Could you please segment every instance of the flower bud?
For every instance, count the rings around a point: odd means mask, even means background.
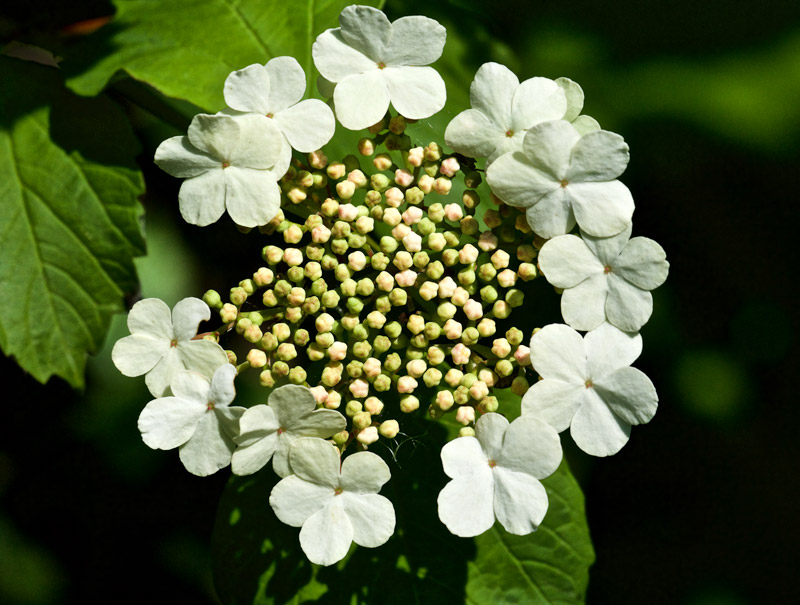
[[[474,327],[468,327],[462,331],[461,342],[467,345],[471,345],[477,343],[480,337],[478,330]]]
[[[510,315],[511,311],[511,306],[505,301],[498,300],[493,304],[492,312],[495,317],[499,319],[505,319]]]
[[[396,225],[392,230],[392,237],[399,241],[403,239],[405,236],[411,232],[411,228],[403,223]]]
[[[443,332],[446,338],[450,340],[456,340],[460,338],[462,333],[462,324],[452,319],[448,319],[445,323],[443,327]]]
[[[493,265],[488,263],[484,263],[479,267],[478,272],[478,276],[482,282],[489,282],[493,280],[496,275],[496,270]]]
[[[537,271],[536,266],[531,263],[522,263],[518,268],[517,272],[520,278],[525,281],[529,281],[533,279],[537,276]]]
[[[416,411],[419,407],[420,403],[418,398],[413,395],[406,395],[400,398],[400,408],[402,412],[406,413],[410,413]]]
[[[276,352],[277,358],[283,361],[289,361],[297,357],[297,351],[294,345],[291,343],[284,342],[279,345]]]
[[[414,181],[414,177],[412,173],[407,170],[403,169],[396,169],[394,176],[394,180],[397,185],[404,188],[409,187]]]
[[[247,355],[247,360],[252,368],[261,368],[266,366],[267,361],[267,357],[265,352],[261,350],[257,349],[251,349]]]
[[[473,190],[466,190],[462,195],[462,202],[466,208],[476,208],[480,202],[480,198],[477,192]]]
[[[276,361],[272,366],[272,372],[274,376],[280,378],[288,376],[290,369],[287,363],[282,361]]]
[[[360,138],[357,144],[358,151],[363,155],[367,156],[371,156],[374,152],[374,145],[372,140],[368,138]]]
[[[323,293],[321,299],[321,303],[323,308],[334,308],[339,305],[340,299],[340,295],[335,291],[331,290]]]
[[[504,378],[511,375],[514,370],[513,364],[507,359],[501,359],[495,366],[495,371],[499,376]]]
[[[400,287],[410,287],[414,285],[416,281],[417,276],[416,272],[409,269],[401,271],[395,274],[395,279],[397,283]]]
[[[469,360],[471,353],[470,349],[462,343],[457,343],[451,351],[451,355],[454,364],[458,365],[462,365],[466,364]]]
[[[442,254],[442,261],[447,267],[456,265],[459,261],[459,254],[456,250],[452,249],[446,249]]]
[[[374,379],[373,388],[378,392],[385,392],[389,390],[392,385],[392,381],[390,377],[385,374],[381,374]]]
[[[217,291],[213,290],[207,290],[203,296],[203,300],[210,308],[215,309],[220,309],[224,306],[221,300],[221,297]]]
[[[440,168],[440,172],[444,175],[451,178],[460,170],[460,165],[455,157],[449,157],[441,162]]]
[[[407,162],[410,166],[415,167],[421,166],[424,160],[424,151],[422,147],[415,147],[408,150]]]
[[[327,353],[329,357],[332,361],[337,361],[345,359],[347,352],[347,346],[345,343],[337,341],[327,349]]]
[[[463,306],[463,310],[468,319],[472,320],[476,320],[482,317],[483,313],[483,309],[481,303],[472,299],[468,299]]]
[[[422,203],[424,199],[425,193],[418,187],[410,187],[405,191],[404,198],[407,203],[413,205],[418,205]]]
[[[419,178],[417,182],[417,186],[424,194],[428,194],[433,190],[434,182],[434,178],[427,174],[422,174]]]
[[[473,407],[465,405],[458,408],[456,412],[456,421],[464,425],[467,425],[475,421],[475,411]]]
[[[407,122],[405,118],[401,115],[391,117],[389,124],[389,130],[393,133],[398,135],[402,134],[405,130]]]
[[[469,236],[473,236],[478,233],[480,227],[476,219],[472,216],[468,216],[461,219],[460,224],[460,228],[462,233]]]
[[[304,234],[302,229],[297,224],[292,224],[283,232],[284,242],[291,244],[298,244],[302,239]],[[299,203],[305,199],[305,193],[303,192],[301,198],[297,194],[293,197],[299,201],[295,201],[291,196],[290,199],[294,203]],[[291,191],[295,192],[299,190],[296,188]]]
[[[395,438],[399,432],[399,423],[395,419],[390,419],[381,423],[378,429],[380,435],[386,438],[391,439]]]
[[[439,319],[443,321],[445,320],[450,321],[455,315],[457,311],[457,307],[453,304],[449,302],[442,302],[437,308],[437,315]]]
[[[293,248],[287,248],[283,253],[283,261],[290,267],[294,266],[298,266],[302,264],[303,260],[303,253],[299,249]]]
[[[395,289],[391,292],[390,292],[388,297],[390,301],[393,306],[405,306],[408,301],[408,297],[406,291],[402,289]]]
[[[499,403],[496,397],[492,396],[487,396],[480,401],[479,405],[483,413],[489,413],[496,412],[499,407]]]
[[[441,410],[446,411],[450,409],[454,404],[454,400],[453,393],[448,390],[442,390],[437,392],[435,403]]]
[[[391,353],[385,358],[383,365],[383,369],[388,372],[393,373],[399,369],[401,365],[401,361],[400,356],[396,353]]]
[[[369,391],[369,383],[365,380],[361,378],[357,378],[352,381],[348,387],[353,396],[357,398],[363,398],[367,396]]]
[[[333,217],[338,215],[338,210],[339,202],[332,198],[327,198],[321,205],[321,210],[324,215],[328,217]],[[328,174],[330,175],[330,171]]]
[[[220,310],[220,318],[223,323],[230,323],[236,320],[238,316],[239,312],[237,307],[230,303],[225,303]]]
[[[480,401],[489,395],[489,388],[487,384],[480,380],[476,380],[469,388],[469,393],[472,398],[479,401]]]
[[[463,307],[464,304],[468,301],[470,297],[469,293],[464,287],[458,286],[454,292],[451,298],[451,302],[457,306]]]
[[[422,247],[422,239],[420,235],[412,231],[408,233],[402,238],[402,242],[406,250],[410,252],[419,252]]]
[[[522,396],[526,393],[529,388],[529,384],[524,376],[516,376],[512,382],[511,386],[511,390],[515,395]]]
[[[298,287],[293,287],[287,296],[287,300],[290,304],[294,306],[298,306],[302,304],[305,299],[305,289]]]
[[[524,302],[524,294],[521,290],[517,289],[511,289],[506,292],[505,296],[505,300],[511,308],[516,308],[522,306]]]
[[[448,220],[453,222],[460,221],[463,216],[463,211],[460,205],[453,203],[451,203],[444,206],[444,217]]]
[[[336,184],[336,192],[340,199],[344,200],[348,200],[352,198],[356,189],[356,184],[349,180],[344,180],[346,181],[341,181]]]
[[[525,367],[531,365],[530,352],[530,348],[521,344],[517,348],[514,354],[514,359],[520,366]]]
[[[406,365],[406,370],[409,376],[416,378],[420,378],[424,374],[427,369],[427,365],[425,361],[421,359],[415,359],[410,361]]]
[[[497,279],[500,286],[504,288],[510,288],[514,286],[516,282],[517,278],[517,273],[510,269],[504,269],[497,275]]]
[[[235,287],[230,290],[230,299],[231,303],[237,306],[241,306],[246,300],[248,295],[244,288],[240,287]]]
[[[483,251],[488,252],[496,249],[498,244],[498,239],[492,232],[488,231],[480,234],[478,243],[478,247]]]
[[[427,387],[431,387],[438,386],[442,379],[442,372],[436,368],[427,368],[423,375],[423,380]]]
[[[490,387],[492,387],[496,385],[499,379],[499,377],[495,372],[488,368],[483,367],[479,370],[478,375],[478,379],[484,382]]]
[[[393,208],[397,208],[402,205],[405,199],[403,192],[399,188],[395,187],[391,187],[385,191],[385,199],[387,206]]]
[[[302,366],[296,366],[289,371],[288,378],[290,383],[297,385],[301,385],[305,383],[307,378],[307,374],[305,370]]]

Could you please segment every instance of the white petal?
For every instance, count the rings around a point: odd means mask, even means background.
[[[350,520],[353,530],[353,541],[360,546],[369,547],[376,547],[385,543],[393,534],[396,522],[394,509],[391,502],[386,498],[377,494],[353,494],[346,491],[340,495],[344,509]]]
[[[296,104],[303,98],[306,88],[306,77],[303,69],[295,58],[290,56],[280,56],[272,59],[265,64],[265,69],[269,76],[271,85],[269,93],[269,107],[266,113],[270,112],[274,114],[282,111]]]
[[[650,292],[643,290],[617,276],[612,273],[609,277],[608,284],[608,297],[605,307],[606,314],[609,322],[621,330],[628,332],[638,332],[651,316],[653,308],[653,301]]]
[[[330,141],[335,131],[335,120],[333,112],[328,105],[317,99],[308,99],[281,111],[274,116],[275,122],[288,140],[292,147],[303,153],[308,153],[319,149]]]
[[[346,418],[339,412],[334,410],[316,409],[293,424],[289,430],[295,435],[311,437],[324,438],[330,437],[346,428]]]
[[[237,444],[242,445],[255,442],[267,436],[277,432],[280,427],[273,409],[269,406],[264,404],[258,404],[248,409],[239,421],[240,433],[235,440]]]
[[[478,158],[487,157],[493,153],[497,146],[497,141],[506,138],[496,125],[492,122],[480,111],[474,109],[470,109],[460,113],[447,125],[445,133],[445,143],[455,151],[469,157]]]
[[[227,355],[220,345],[214,342],[200,339],[196,340],[185,341],[181,343],[175,348],[182,367],[202,374],[210,378],[219,367],[228,363]]]
[[[273,219],[280,209],[280,190],[271,172],[231,166],[224,171],[226,182],[226,191],[225,202],[227,211],[231,218],[236,224],[247,227],[255,227],[267,224]]]
[[[264,66],[259,64],[253,64],[243,69],[232,72],[226,79],[224,85],[224,96],[225,102],[229,107],[238,111],[259,113],[265,115],[271,111],[269,100],[270,92],[270,76]],[[276,80],[276,86],[280,85]]]
[[[526,212],[526,218],[530,226],[536,233],[545,238],[550,238],[568,233],[575,225],[576,220],[570,200],[564,188],[558,186],[555,190],[541,198],[538,203],[528,208]]]
[[[519,85],[519,80],[513,72],[503,65],[492,62],[482,64],[478,70],[470,87],[470,99],[472,108],[481,112],[500,129],[507,130],[512,127],[512,100]]]
[[[340,485],[345,491],[358,494],[375,493],[379,492],[382,486],[392,477],[388,466],[378,455],[366,451],[352,454],[346,457],[342,463]]]
[[[397,111],[406,118],[417,119],[427,118],[438,112],[444,106],[446,99],[446,89],[444,81],[437,71],[430,67],[407,66],[405,67],[387,67],[382,71],[392,104]]]
[[[524,153],[532,164],[558,182],[565,178],[569,167],[571,150],[580,139],[580,135],[570,123],[562,120],[555,120],[541,123],[529,129],[524,139],[523,146]]]
[[[130,377],[139,376],[152,370],[169,349],[170,345],[168,340],[141,334],[134,334],[121,339],[114,344],[111,355],[113,363],[122,374]]]
[[[244,114],[230,118],[238,121],[240,126],[240,133],[235,145],[224,159],[228,161],[232,167],[266,170],[272,169],[280,156],[283,144],[283,136],[274,121],[264,115],[252,114]]]
[[[580,115],[571,122],[574,128],[582,135],[584,135],[601,129],[599,123],[593,118],[587,115]]]
[[[593,380],[598,379],[620,368],[631,365],[639,356],[642,350],[642,340],[641,335],[623,332],[609,323],[604,323],[584,336],[584,341],[589,375]]]
[[[581,234],[586,244],[604,266],[613,266],[621,252],[629,241],[632,228],[632,223],[618,234],[608,237],[595,237],[587,233]]]
[[[299,528],[311,515],[325,507],[328,502],[334,498],[335,490],[328,486],[322,486],[305,481],[295,475],[291,475],[278,482],[270,493],[269,502],[279,520],[288,525]]]
[[[360,5],[351,5],[343,9],[339,17],[339,22],[341,26],[341,34],[345,42],[365,55],[377,62],[385,59],[387,46],[392,35],[392,26],[385,14],[381,11],[372,7]]]
[[[315,65],[323,77],[330,82],[337,83],[350,75],[363,73],[368,71],[377,70],[376,62],[352,47],[344,40],[340,28],[327,30],[318,36],[312,47],[312,54]]]
[[[571,288],[584,280],[591,275],[604,272],[603,265],[592,252],[581,238],[573,235],[562,235],[549,240],[542,247],[538,256],[538,262],[548,282],[559,288]]]
[[[493,192],[507,204],[518,207],[529,207],[538,202],[545,196],[561,188],[560,184],[535,168],[521,151],[505,154],[499,157],[487,168],[486,175],[487,181]]]
[[[613,264],[613,271],[641,289],[652,290],[664,283],[668,274],[669,264],[666,260],[666,255],[662,247],[656,241],[643,237],[637,237],[630,240]]]
[[[441,56],[446,40],[446,29],[435,20],[422,16],[407,16],[395,20],[391,25],[391,37],[385,51],[384,60],[387,65],[395,66],[400,65],[414,65],[418,66],[427,65],[434,62]]]
[[[549,379],[544,379],[538,381],[531,386],[522,398],[522,414],[540,418],[546,422],[558,432],[565,430],[569,425],[581,402],[582,391],[586,388],[583,384],[570,383]]]
[[[488,458],[476,437],[466,436],[449,441],[441,450],[441,457],[444,471],[450,478],[462,478],[485,472],[484,468],[488,468]]]
[[[145,382],[153,397],[160,397],[166,393],[169,388],[174,376],[179,372],[186,370],[178,355],[177,348],[171,346],[164,354],[160,360],[145,376]]]
[[[465,479],[453,479],[442,489],[437,498],[439,518],[447,527],[450,532],[461,537],[471,537],[476,536],[491,528],[495,520],[493,508],[494,490],[494,481],[491,469],[486,465],[485,469]]]
[[[150,448],[168,450],[178,447],[188,441],[193,435],[200,420],[206,412],[205,406],[196,402],[175,397],[163,397],[152,401],[147,404],[139,416],[138,425],[143,440]]]
[[[173,395],[183,400],[192,401],[205,408],[209,402],[210,380],[206,377],[196,372],[184,370],[178,370],[170,382],[170,387]]]
[[[240,136],[240,123],[234,116],[218,114],[197,114],[192,120],[188,128],[187,135],[191,145],[220,162],[229,161],[230,156],[237,144]]]
[[[209,401],[218,406],[227,406],[235,399],[235,393],[234,380],[236,376],[236,369],[232,364],[228,363],[217,368],[214,373],[211,380],[211,387],[209,393]]]
[[[576,384],[584,384],[587,372],[586,361],[586,356],[583,339],[574,329],[562,324],[549,324],[532,336],[530,343],[530,355],[532,363],[537,372],[546,379],[553,379]]]
[[[302,437],[295,440],[291,447],[289,454],[290,467],[297,476],[307,481],[336,488],[339,484],[340,472],[340,457],[338,449],[327,441],[317,438]]]
[[[232,455],[231,465],[233,473],[239,475],[247,475],[255,473],[266,465],[272,457],[277,445],[277,433],[271,433],[246,445],[239,445]]]
[[[309,388],[297,385],[284,385],[273,390],[268,400],[269,407],[273,410],[280,425],[286,429],[291,430],[304,418],[316,409],[316,402]]]
[[[375,124],[383,118],[389,106],[389,94],[385,81],[378,69],[366,73],[349,76],[339,82],[334,91],[334,101],[336,116],[341,124],[350,130],[359,130]]]
[[[200,299],[193,297],[189,297],[183,299],[176,304],[172,312],[172,322],[174,338],[180,341],[186,341],[196,336],[199,324],[210,319],[210,309],[206,303]]]
[[[320,565],[331,565],[341,560],[347,553],[353,540],[353,528],[349,518],[344,509],[344,504],[341,498],[333,498],[321,509],[310,516],[302,526],[299,537],[302,549],[311,562]]]
[[[278,476],[282,477],[286,477],[292,474],[293,470],[289,463],[289,455],[292,445],[300,438],[286,431],[277,433],[277,440],[275,450],[273,454],[272,461],[273,469]]]
[[[598,395],[613,412],[627,423],[634,425],[647,423],[653,418],[657,409],[658,398],[654,385],[646,375],[636,368],[626,367],[618,370],[600,380],[595,382],[594,387]]]
[[[562,294],[561,301],[561,310],[565,323],[576,330],[587,331],[596,328],[606,320],[606,314],[608,294],[608,277],[602,273],[598,273],[571,288],[565,289]]]
[[[149,335],[154,338],[170,341],[173,337],[173,328],[169,306],[161,300],[156,298],[147,298],[139,301],[132,307],[127,320],[127,325],[131,334]]]
[[[276,181],[280,180],[286,173],[292,160],[292,148],[287,138],[281,132],[282,141],[282,145],[280,153],[273,167],[268,172],[273,176],[271,177]]]
[[[547,512],[548,504],[548,498],[544,487],[536,478],[524,473],[497,467],[495,473],[494,511],[498,520],[509,533],[517,535],[526,535],[537,530]]]
[[[566,178],[570,181],[582,182],[591,181],[603,182],[614,180],[623,173],[629,161],[629,148],[620,135],[610,132],[601,130],[588,133],[581,138],[572,149],[570,166]]]
[[[159,167],[170,175],[181,178],[195,177],[206,172],[211,169],[219,166],[220,162],[214,158],[196,148],[191,144],[186,136],[176,136],[162,142],[156,150],[154,160]]]
[[[221,217],[225,210],[225,178],[223,174],[223,169],[220,167],[203,174],[186,180],[182,183],[179,193],[180,214],[186,222],[199,226],[206,226],[215,222]]]
[[[512,130],[529,129],[533,126],[542,122],[562,119],[567,109],[567,101],[563,90],[551,79],[540,77],[534,77],[522,82],[514,95],[512,103]]]
[[[564,91],[567,102],[567,110],[561,119],[572,122],[578,117],[583,107],[584,101],[584,93],[582,89],[577,83],[566,77],[562,77],[555,80],[556,84]]]
[[[486,168],[493,162],[502,155],[506,153],[521,152],[523,147],[523,143],[526,130],[519,130],[514,132],[513,136],[509,137],[504,133],[500,133],[496,141],[496,149],[487,157]]]
[[[592,235],[602,237],[618,234],[630,224],[634,208],[634,203],[629,189],[619,181],[601,182],[571,183],[566,188],[578,224],[582,230]]]
[[[501,451],[503,447],[503,439],[509,424],[508,420],[502,415],[495,413],[486,413],[480,417],[476,423],[475,428],[476,437],[489,460],[497,460],[501,455]]]
[[[200,476],[208,476],[229,465],[235,445],[231,437],[222,427],[213,411],[207,411],[201,419],[194,434],[189,441],[180,447],[179,456],[184,466],[190,473]]]
[[[586,389],[584,401],[572,421],[570,433],[577,446],[588,454],[596,456],[607,456],[615,454],[627,443],[630,433],[630,425],[613,413],[600,399],[593,389]]]
[[[562,449],[558,432],[544,420],[531,415],[524,414],[512,422],[505,433],[502,449],[497,459],[497,467],[526,474],[539,479],[547,478],[558,468],[562,459]]]

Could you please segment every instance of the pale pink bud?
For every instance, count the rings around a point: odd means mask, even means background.
[[[458,286],[455,290],[451,299],[452,303],[458,306],[463,306],[469,299],[469,294],[467,290],[460,286]]]
[[[464,304],[463,308],[464,312],[468,319],[472,320],[476,320],[482,317],[483,313],[483,309],[481,303],[473,299],[468,299]]]
[[[327,350],[328,355],[332,361],[337,361],[345,359],[347,352],[347,344],[337,341],[330,346]]]
[[[392,230],[392,236],[399,241],[403,239],[407,234],[411,232],[411,228],[401,222],[400,224],[396,225]]]
[[[303,253],[299,249],[293,248],[287,248],[284,252],[283,259],[286,264],[290,266],[299,266],[303,261]]]
[[[459,171],[460,165],[455,157],[450,157],[441,162],[440,168],[440,172],[444,175],[451,178]]]
[[[339,162],[335,162],[328,165],[326,169],[327,174],[330,179],[335,180],[341,179],[345,175],[346,169],[343,163]]]
[[[323,169],[327,166],[328,162],[328,158],[322,150],[317,150],[308,154],[308,160],[311,167],[319,170]]]
[[[463,216],[463,211],[460,205],[453,203],[451,203],[446,205],[444,209],[445,213],[445,219],[452,221],[459,221]]]
[[[390,155],[385,153],[383,153],[376,156],[373,160],[373,164],[378,171],[385,171],[392,167],[392,161]]]
[[[433,189],[434,179],[427,174],[423,174],[418,178],[417,186],[426,194],[430,193]]]
[[[355,271],[360,271],[366,267],[367,263],[366,257],[363,252],[359,251],[351,252],[348,256],[348,266]]]
[[[311,234],[312,241],[315,243],[326,243],[330,238],[331,234],[331,230],[327,226],[323,225],[318,225],[312,229]]]
[[[527,366],[531,365],[530,352],[530,348],[523,345],[519,345],[514,354],[514,358],[520,366]]]
[[[348,181],[353,183],[357,188],[364,187],[368,182],[368,180],[362,171],[357,169],[350,172],[347,177]]]
[[[374,227],[374,218],[366,216],[361,216],[356,220],[355,225],[359,233],[365,234],[373,231]]]
[[[452,392],[446,390],[442,390],[437,393],[436,398],[436,405],[444,411],[448,410],[453,406],[454,402],[454,398]]]
[[[385,271],[381,271],[381,273],[375,278],[375,282],[378,288],[386,292],[390,292],[394,287],[394,277],[389,273]]]
[[[502,250],[497,250],[491,257],[491,261],[495,269],[499,270],[507,268],[509,264],[510,259],[510,255],[506,251]]]
[[[268,285],[272,283],[274,279],[274,275],[273,271],[265,267],[261,267],[254,273],[253,280],[257,286],[262,287]]]
[[[498,382],[499,378],[497,374],[493,371],[487,368],[482,368],[478,373],[478,379],[482,381],[488,385],[486,386],[492,387]]]
[[[438,289],[438,296],[441,298],[451,298],[455,292],[458,287],[457,283],[449,276],[447,276],[440,281]]]
[[[464,405],[458,408],[456,412],[456,421],[466,426],[471,423],[475,421],[475,411],[473,407]]]
[[[422,209],[416,206],[410,206],[402,215],[402,219],[407,225],[411,225],[417,223],[422,219],[423,213]]]
[[[399,272],[395,275],[395,279],[398,285],[402,287],[409,287],[413,286],[416,281],[417,273],[409,269]]]
[[[402,217],[399,211],[395,208],[390,207],[383,211],[382,219],[384,223],[391,227],[398,225],[401,221]]]
[[[459,369],[452,368],[447,371],[444,378],[446,383],[451,387],[456,388],[460,383],[464,375]]]
[[[321,385],[313,387],[309,389],[317,404],[323,404],[328,398],[328,393],[324,386]]]
[[[478,246],[482,251],[488,252],[497,248],[498,242],[498,238],[492,232],[488,231],[481,233],[479,239]]]
[[[514,286],[516,282],[517,278],[517,273],[510,269],[505,269],[497,275],[497,279],[500,286],[505,288],[509,288]]]
[[[406,187],[410,186],[414,182],[414,178],[413,174],[408,171],[404,169],[399,169],[395,171],[395,175],[394,179],[397,184],[401,187]]]
[[[481,400],[489,394],[489,390],[488,385],[484,382],[480,380],[476,380],[471,386],[469,390],[470,396],[475,399],[479,401]]]
[[[471,353],[470,349],[462,343],[457,343],[451,351],[451,356],[455,365],[462,365],[468,363]]]
[[[411,376],[403,376],[398,379],[397,386],[397,392],[405,394],[412,393],[418,385],[417,380]]]
[[[329,391],[326,399],[324,403],[325,408],[330,409],[336,409],[340,406],[342,401],[341,396],[338,392],[334,391]]]
[[[379,437],[378,428],[374,426],[369,426],[364,428],[359,431],[356,437],[358,442],[364,445],[369,445],[378,441]]]
[[[358,214],[357,208],[353,205],[348,203],[346,204],[340,204],[338,208],[338,214],[341,219],[345,221],[352,222],[357,218]]]
[[[265,366],[267,361],[266,353],[259,349],[251,349],[247,355],[247,360],[252,368],[260,368]]]
[[[382,401],[376,397],[372,396],[367,398],[364,402],[364,409],[370,414],[374,416],[381,414],[384,407],[384,405]]]
[[[403,204],[404,200],[404,196],[403,191],[396,187],[391,187],[385,192],[385,196],[386,204],[391,207],[397,208]]]
[[[364,374],[369,378],[373,378],[378,376],[381,372],[381,361],[375,358],[371,357],[364,362],[363,367]]]
[[[369,392],[369,383],[365,380],[360,378],[352,381],[349,386],[349,389],[353,396],[357,398],[362,398],[367,396]]]
[[[466,244],[459,252],[459,260],[461,264],[469,264],[473,263],[477,260],[479,253],[478,249],[471,244]]]
[[[424,149],[421,147],[416,147],[409,150],[408,153],[407,160],[408,164],[414,167],[418,167],[421,166],[424,160]]]
[[[455,340],[461,337],[462,332],[463,328],[460,323],[452,319],[448,319],[445,323],[443,327],[443,332],[446,337],[450,340]]]
[[[493,341],[492,352],[495,355],[499,358],[504,358],[511,354],[511,346],[506,338],[500,338]]]
[[[411,231],[402,238],[402,242],[407,251],[412,252],[420,252],[422,245],[422,239],[420,235],[412,231]]]

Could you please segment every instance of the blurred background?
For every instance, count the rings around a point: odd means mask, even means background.
[[[800,2],[772,0],[761,2],[618,2],[497,0],[492,3],[388,1],[385,9],[392,19],[407,14],[425,14],[448,26],[448,47],[440,68],[451,86],[458,79],[464,92],[479,64],[489,60],[505,63],[522,78],[567,76],[580,83],[587,95],[584,111],[627,139],[633,155],[623,179],[635,197],[634,234],[653,238],[665,248],[672,268],[668,282],[655,292],[655,313],[643,330],[644,352],[636,365],[651,377],[660,394],[660,410],[651,424],[634,429],[629,445],[609,460],[568,453],[571,467],[583,488],[597,560],[590,572],[588,603],[722,605],[797,603],[796,572],[800,525],[797,520],[800,407],[796,386],[800,376],[798,329],[797,178],[800,174]],[[152,452],[141,443],[135,420],[149,396],[141,380],[124,379],[109,362],[110,343],[127,333],[122,316],[113,325],[105,349],[89,362],[86,392],[76,393],[58,379],[43,387],[3,358],[3,418],[0,422],[0,602],[12,604],[165,602],[215,603],[207,554],[215,510],[227,473],[202,479],[186,474],[174,453]],[[143,140],[142,166],[148,182],[146,230],[150,255],[137,261],[144,296],[159,296],[171,305],[182,297],[232,285],[225,265],[257,249],[224,221],[203,236],[177,219],[177,181],[153,170],[150,160],[157,141]],[[113,13],[113,7],[99,0],[59,3],[36,1],[0,8],[0,39],[42,44],[71,23]],[[445,118],[467,107],[463,93],[450,96]],[[215,264],[199,266],[209,244],[218,248]]]

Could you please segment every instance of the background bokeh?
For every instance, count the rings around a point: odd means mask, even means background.
[[[800,167],[800,4],[791,1],[741,2],[618,2],[497,0],[493,2],[386,2],[390,17],[423,13],[446,24],[451,38],[441,67],[450,84],[459,77],[464,91],[478,66],[489,59],[505,63],[520,76],[570,77],[581,84],[586,94],[585,111],[628,140],[633,153],[624,179],[637,201],[633,232],[661,242],[671,264],[670,278],[655,294],[655,314],[643,330],[645,350],[637,365],[651,377],[660,393],[660,410],[651,424],[634,429],[629,445],[609,460],[568,452],[572,469],[584,489],[597,560],[591,571],[588,603],[724,605],[795,602],[800,526],[797,520],[800,407],[795,386],[800,380],[798,329],[797,179]],[[0,603],[215,603],[208,562],[208,547],[216,505],[228,474],[202,479],[186,474],[175,455],[152,451],[142,445],[135,420],[149,397],[141,381],[122,378],[109,362],[110,344],[90,363],[86,391],[78,394],[58,380],[41,387],[8,360],[2,360],[4,394],[0,424]],[[240,279],[242,260],[259,247],[222,223],[202,235],[177,221],[177,182],[153,170],[149,160],[156,141],[143,140],[142,164],[151,191],[145,200],[149,256],[138,260],[143,296],[158,296],[170,303]],[[84,0],[70,3],[30,2],[0,9],[0,39],[42,44],[69,23],[112,13],[106,2]],[[451,94],[450,115],[466,108],[461,95]],[[126,334],[123,318],[118,318],[107,342]]]

